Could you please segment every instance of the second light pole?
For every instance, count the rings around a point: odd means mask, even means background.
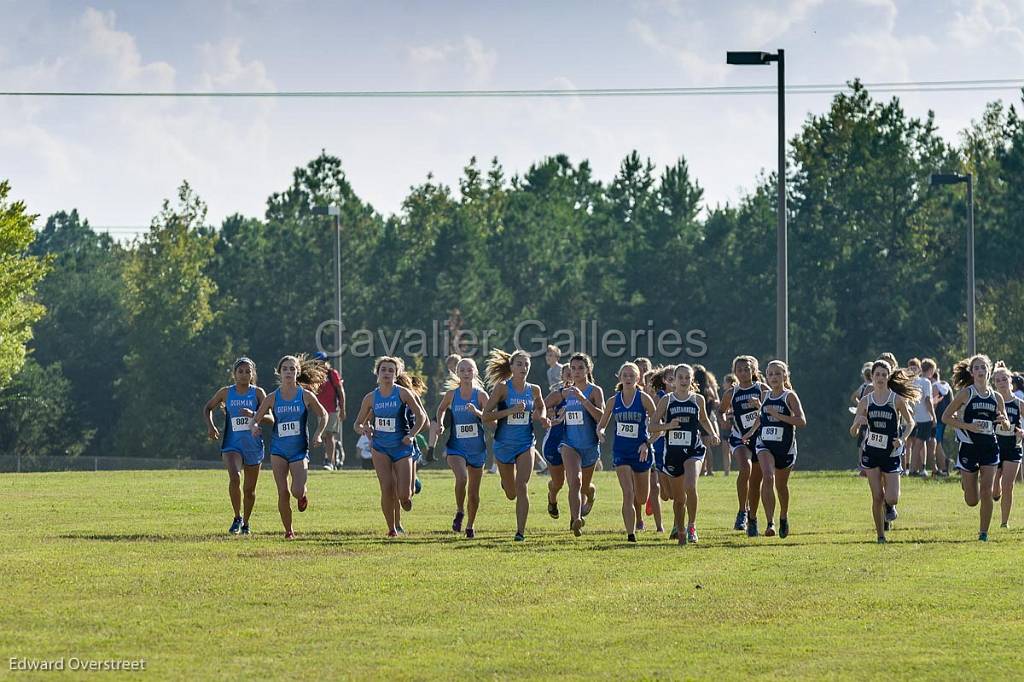
[[[735,51],[727,51],[727,63],[735,65],[767,65],[774,61],[778,63],[778,84],[777,88],[778,114],[777,227],[777,340],[776,356],[788,364],[788,253],[786,179],[785,97],[784,50],[780,49],[776,53]]]

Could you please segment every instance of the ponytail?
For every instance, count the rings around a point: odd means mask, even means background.
[[[489,354],[486,366],[486,383],[492,387],[512,377],[512,362],[516,357],[521,356],[525,358],[528,364],[530,363],[529,355],[523,350],[517,350],[512,353],[508,353],[502,349],[494,348]]]
[[[988,356],[983,354],[977,354],[973,356],[958,362],[954,365],[952,380],[953,387],[957,390],[967,387],[974,383],[973,375],[971,370],[975,362],[979,360],[983,361],[989,369],[989,373],[991,372],[992,362]]]

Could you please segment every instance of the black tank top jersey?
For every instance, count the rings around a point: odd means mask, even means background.
[[[988,422],[988,433],[979,433],[957,429],[957,437],[961,442],[988,447],[994,446],[996,442],[993,427],[997,412],[997,404],[994,390],[990,388],[988,395],[984,397],[978,394],[976,389],[973,385],[969,387],[969,397],[963,409],[963,421],[969,423]]]
[[[753,399],[760,399],[763,391],[768,389],[765,385],[756,382],[747,388],[741,388],[738,384],[734,386],[731,402],[734,435],[740,436],[750,429],[756,417],[757,411],[753,403]]]
[[[668,424],[678,417],[680,428],[665,432],[667,453],[686,453],[703,451],[704,447],[701,437],[702,428],[699,423],[699,408],[693,394],[686,400],[680,400],[671,392],[664,419]]]
[[[1014,397],[1004,402],[1007,415],[1011,425],[1010,433],[1006,433],[1006,429],[1001,427],[996,427],[996,433],[999,446],[1000,452],[1011,452],[1015,450],[1019,447],[1017,443],[1016,436],[1014,429],[1020,425],[1021,414],[1019,401]]]
[[[900,416],[895,407],[896,393],[891,390],[885,404],[879,405],[875,402],[873,392],[868,395],[866,414],[868,421],[868,425],[863,447],[865,454],[880,456],[890,456],[894,448],[894,442],[900,433]]]
[[[788,453],[793,446],[795,435],[795,429],[793,425],[777,419],[767,413],[766,408],[773,405],[781,415],[792,416],[792,411],[786,402],[791,391],[785,388],[779,396],[773,396],[770,389],[765,395],[760,413],[760,426],[758,437],[762,445],[778,452]],[[773,429],[781,429],[781,432]]]

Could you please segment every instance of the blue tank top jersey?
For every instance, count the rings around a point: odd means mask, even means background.
[[[655,453],[664,454],[665,438],[663,431],[655,441],[654,440],[653,446]],[[657,392],[657,396],[656,405],[660,404],[660,400],[668,393],[660,388]]]
[[[666,453],[676,454],[681,453],[699,453],[705,451],[701,436],[701,428],[699,422],[699,407],[693,394],[685,400],[679,400],[673,392],[670,396],[664,419],[665,423],[670,423],[675,419],[679,419],[680,424],[678,428],[666,432]]]
[[[978,424],[985,429],[985,433],[977,433],[956,428],[957,439],[961,442],[990,448],[996,445],[994,430],[994,423],[996,416],[997,405],[994,390],[990,388],[987,396],[981,396],[972,384],[969,388],[969,397],[962,411],[964,422]]]
[[[758,439],[763,447],[777,453],[789,453],[794,450],[795,440],[795,429],[793,425],[777,419],[767,413],[766,408],[770,406],[775,407],[781,415],[791,416],[792,412],[787,401],[790,390],[784,389],[779,396],[774,396],[770,390],[765,396],[760,412],[760,424]]]
[[[518,443],[533,443],[532,415],[534,407],[534,397],[530,384],[525,384],[523,392],[517,392],[510,379],[505,381],[506,389],[506,397],[498,403],[497,410],[504,410],[517,403],[525,403],[527,411],[515,413],[499,419],[494,438],[498,442],[511,444]]]
[[[863,448],[866,454],[887,457],[892,455],[894,448],[894,440],[900,436],[900,416],[895,407],[896,393],[891,390],[884,404],[878,405],[875,401],[873,392],[869,394],[866,409],[866,415],[868,422]]]
[[[641,398],[640,391],[636,390],[630,405],[624,405],[622,393],[616,391],[613,409],[612,421],[614,421],[614,430],[613,451],[618,454],[632,456],[636,453],[640,445],[648,440],[648,417]]]
[[[451,429],[446,446],[447,452],[465,455],[474,455],[484,452],[486,447],[484,439],[483,426],[481,420],[467,409],[468,402],[474,404],[478,409],[482,408],[479,396],[479,390],[474,387],[468,400],[462,398],[461,389],[455,388],[449,412],[451,416]]]
[[[275,392],[275,401],[273,409],[275,421],[275,426],[271,443],[271,455],[279,455],[291,459],[300,454],[308,453],[307,426],[307,410],[303,397],[303,390],[299,386],[292,400],[285,400],[282,395],[280,387]]]
[[[1020,448],[1016,438],[1015,429],[1020,425],[1021,421],[1020,402],[1015,396],[1010,399],[1005,401],[1005,408],[1010,424],[1010,429],[1000,426],[996,426],[996,434],[999,447],[1001,453],[1007,453],[1012,452]]]
[[[760,399],[763,390],[767,390],[766,386],[755,382],[750,387],[741,388],[739,384],[734,386],[731,404],[733,424],[732,429],[732,435],[739,438],[751,428],[758,415],[758,410],[754,405],[754,399]]]
[[[247,394],[241,395],[237,392],[235,385],[230,385],[225,398],[225,418],[221,448],[222,451],[254,452],[263,452],[263,439],[253,437],[251,431],[251,418],[242,415],[242,410],[246,408],[254,412],[260,407],[255,386],[250,386]]]
[[[596,423],[594,419],[584,406],[580,398],[570,396],[566,398],[565,417],[565,437],[564,442],[574,449],[585,448],[592,448],[598,444],[596,432]],[[581,392],[584,400],[589,400],[595,386],[590,384]]]
[[[387,397],[382,394],[379,387],[374,389],[373,408],[373,447],[377,449],[382,448],[397,448],[403,445],[402,440],[409,431],[409,411],[403,410],[404,404],[401,398],[399,387],[395,384]]]

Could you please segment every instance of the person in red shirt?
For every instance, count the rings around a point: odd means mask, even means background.
[[[327,470],[340,470],[344,464],[344,453],[342,447],[336,447],[336,442],[340,443],[341,423],[345,418],[345,395],[342,380],[339,373],[331,365],[325,353],[318,352],[313,355],[314,359],[324,363],[327,371],[327,380],[321,386],[317,395],[319,401],[327,412],[327,427],[323,434],[324,452],[324,463],[323,468]]]

